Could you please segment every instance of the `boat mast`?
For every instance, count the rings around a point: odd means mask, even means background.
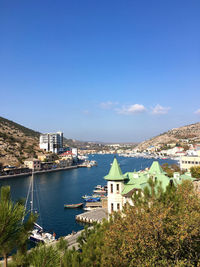
[[[33,198],[34,184],[33,180],[34,176],[33,178],[34,172],[34,168],[32,171],[31,184],[32,185],[31,188],[32,189],[31,194],[31,202],[30,200],[31,208],[31,213],[33,213]]]

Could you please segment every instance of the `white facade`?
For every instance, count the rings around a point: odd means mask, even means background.
[[[63,149],[63,133],[61,132],[56,132],[58,133],[53,133],[41,134],[40,137],[40,149],[42,149],[49,152],[56,153],[56,154],[62,151]]]
[[[122,181],[109,181],[107,182],[108,194],[108,212],[109,214],[113,212],[113,211],[117,211],[122,210],[124,200],[123,202],[123,200],[124,198],[121,193],[122,193],[124,186],[124,182]]]
[[[185,170],[189,171],[191,167],[200,166],[200,157],[198,156],[183,156],[182,158],[181,156],[180,163],[180,168],[181,170]]]
[[[35,170],[40,170],[41,168],[41,161],[37,159],[26,159],[28,160],[24,161],[24,165],[30,169]]]
[[[78,149],[76,148],[72,148],[71,151],[72,151],[73,157],[77,157],[78,155]]]

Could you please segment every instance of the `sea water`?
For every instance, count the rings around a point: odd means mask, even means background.
[[[73,231],[77,231],[83,229],[83,224],[77,223],[75,219],[75,216],[85,211],[81,209],[64,209],[64,204],[74,204],[83,202],[82,196],[86,194],[91,194],[96,185],[105,185],[106,183],[103,177],[108,174],[112,162],[114,158],[114,155],[90,155],[89,160],[96,160],[98,165],[91,168],[81,168],[42,174],[34,174],[34,180],[35,184],[34,191],[34,206],[40,216],[39,215],[38,223],[47,231],[51,231],[56,232],[56,238],[69,234]],[[11,188],[11,192],[12,200],[15,201],[22,198],[26,199],[31,176],[27,176],[25,177],[20,177],[4,179],[0,179],[0,187],[8,184]],[[136,170],[137,171],[151,166],[153,159],[139,158],[129,158],[116,156],[119,162],[123,173]],[[161,165],[167,162],[171,164],[175,162],[171,160],[158,160]]]

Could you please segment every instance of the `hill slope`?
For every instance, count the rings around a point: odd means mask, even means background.
[[[182,143],[183,141],[183,139],[187,139],[194,143],[200,142],[200,124],[199,122],[197,123],[185,126],[179,128],[175,128],[158,136],[154,137],[139,144],[136,148],[140,150],[142,150],[146,149],[151,146],[155,146],[159,144],[163,144],[178,143]]]
[[[0,117],[0,162],[4,165],[20,165],[23,161],[25,159],[29,157],[33,157],[40,151],[38,143],[39,143],[39,137],[40,133],[33,130],[27,128],[21,125],[9,120],[2,117]]]
[[[35,157],[42,152],[39,148],[39,139],[40,133],[25,127],[19,124],[7,119],[0,117],[0,164],[7,165],[13,165],[18,166],[22,164],[24,160],[31,157]],[[76,140],[68,139],[64,137],[64,145],[72,147],[82,148],[86,148],[90,145],[90,148],[94,148],[99,147],[98,144],[89,144],[88,142],[84,142]]]

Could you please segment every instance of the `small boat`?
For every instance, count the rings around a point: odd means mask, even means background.
[[[91,198],[93,196],[85,195],[81,197],[84,199]]]
[[[89,163],[88,165],[87,163],[87,167],[90,168],[93,166]]]
[[[30,240],[36,243],[50,243],[56,240],[55,235],[55,233],[45,232],[43,228],[43,227],[36,223],[34,223],[34,227],[32,231],[30,232],[29,239]],[[25,204],[25,209],[27,209],[29,198],[31,198],[30,203],[31,207],[30,211],[33,215],[34,211],[34,190],[34,171],[33,169],[31,178],[28,192]],[[24,218],[23,219],[24,221]]]
[[[55,233],[52,234],[47,232],[44,232],[42,227],[36,223],[34,223],[34,229],[33,229],[29,238],[32,241],[36,243],[40,243],[39,242],[43,243],[47,243],[47,244],[56,240],[55,237]]]
[[[91,195],[86,195],[82,196],[83,199],[96,198],[106,197],[105,196],[105,194],[95,194]]]
[[[95,160],[91,160],[93,161],[90,161],[91,166],[97,166],[97,162]]]
[[[98,185],[94,187],[96,188],[94,189],[102,189],[104,188],[100,185]]]
[[[83,203],[80,203],[76,204],[64,204],[64,208],[81,208],[83,205]]]
[[[108,192],[106,190],[100,189],[101,190],[96,189],[98,190],[93,190],[94,193],[99,194],[106,194]]]
[[[93,198],[95,197],[93,197],[85,199],[86,202],[99,202],[101,199],[99,197]]]

